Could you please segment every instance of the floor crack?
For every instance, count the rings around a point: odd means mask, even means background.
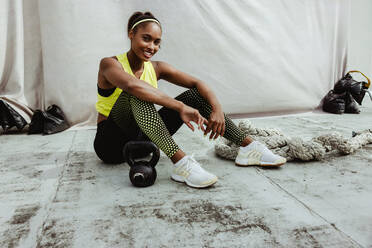
[[[66,168],[70,162],[70,156],[73,150],[73,147],[77,133],[77,131],[73,131],[74,133],[70,146],[67,152],[65,160],[63,164],[63,167],[58,178],[57,182],[57,186],[53,197],[50,203],[46,204],[45,209],[46,214],[44,219],[38,232],[37,231],[36,244],[38,244],[40,243],[44,228],[44,227],[46,223],[49,218],[51,210],[51,207],[57,196],[58,192],[60,188],[61,182],[64,176]]]

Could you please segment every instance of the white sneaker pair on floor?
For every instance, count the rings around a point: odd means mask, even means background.
[[[185,183],[189,186],[197,188],[205,188],[210,186],[217,182],[218,178],[211,173],[203,169],[199,163],[191,156],[186,155],[186,156],[176,163],[173,167],[171,178],[176,181]],[[241,166],[259,165],[262,166],[279,166],[283,165],[286,161],[286,159],[282,157],[271,152],[266,146],[261,143],[257,141],[253,141],[253,142],[245,147],[240,147],[235,162],[236,165]]]

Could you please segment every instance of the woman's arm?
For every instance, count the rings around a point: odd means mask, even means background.
[[[219,135],[223,136],[225,131],[225,123],[224,114],[221,106],[212,90],[204,83],[200,80],[194,77],[176,69],[167,63],[159,61],[154,62],[157,73],[159,79],[163,79],[170,82],[183,87],[188,88],[196,87],[203,98],[210,104],[212,108],[212,112],[209,118],[207,127],[204,132],[206,136],[211,130],[210,139],[214,138],[215,140]]]
[[[200,115],[198,111],[186,105],[182,102],[168,96],[156,88],[145,82],[136,78],[129,74],[124,71],[121,65],[118,61],[113,58],[103,58],[100,63],[100,74],[112,85],[124,90],[130,94],[135,96],[142,100],[164,106],[168,108],[173,109],[180,113],[182,119],[188,127],[194,131],[194,127],[190,124],[190,120],[194,122],[198,125],[198,129],[205,131],[203,124],[208,124],[208,121]]]

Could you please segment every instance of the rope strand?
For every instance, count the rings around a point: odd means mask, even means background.
[[[318,136],[306,141],[299,137],[286,137],[280,130],[271,128],[255,128],[250,121],[246,120],[247,121],[241,121],[238,126],[245,134],[250,136],[254,139],[263,143],[275,153],[287,159],[287,161],[297,160],[306,161],[322,160],[325,156],[337,152],[346,155],[354,153],[357,150],[368,144],[372,144],[372,129],[368,129],[354,134],[352,138],[347,138],[336,132]],[[228,140],[222,137],[221,137],[219,142],[216,143],[215,147],[215,151],[218,156],[231,160],[235,160],[239,150],[239,146]]]

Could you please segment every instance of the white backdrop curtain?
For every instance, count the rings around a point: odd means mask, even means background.
[[[368,0],[281,0],[223,1],[213,0],[200,1],[148,0],[63,0],[0,0],[0,79],[0,97],[26,108],[42,109],[54,103],[62,108],[71,123],[80,126],[94,125],[96,118],[95,103],[98,66],[101,58],[121,53],[129,50],[129,41],[126,36],[127,19],[135,11],[151,11],[161,22],[163,27],[162,48],[153,59],[166,61],[176,67],[201,79],[212,88],[222,104],[225,112],[236,115],[259,114],[269,115],[275,113],[312,110],[318,106],[322,98],[339,78],[349,69],[359,69],[372,76],[372,35],[370,31],[372,2]],[[160,81],[159,86],[161,90],[174,97],[185,89]]]

